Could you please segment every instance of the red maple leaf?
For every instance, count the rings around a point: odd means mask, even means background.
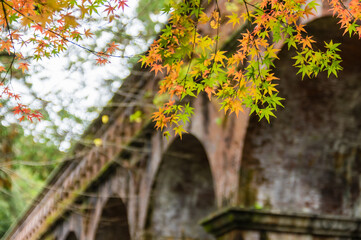
[[[125,5],[127,7],[128,7],[127,3],[126,5],[127,1],[128,0],[119,0],[118,3],[118,8],[122,8],[123,12],[124,10]]]
[[[107,7],[104,11],[104,12],[108,12],[107,15],[114,15],[114,11],[116,9],[109,4],[104,6]],[[124,6],[123,9],[124,11]]]

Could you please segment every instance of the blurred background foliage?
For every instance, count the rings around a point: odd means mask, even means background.
[[[0,236],[2,236],[13,222],[15,222],[20,213],[25,209],[43,186],[47,178],[56,165],[60,162],[65,153],[60,151],[59,148],[50,141],[43,143],[34,141],[32,135],[24,135],[24,130],[18,125],[12,124],[7,127],[0,125],[0,221]]]

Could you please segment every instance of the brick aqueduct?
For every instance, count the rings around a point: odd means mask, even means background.
[[[187,129],[189,133],[181,140],[177,138],[166,141],[160,133],[155,131],[148,116],[141,123],[130,122],[129,117],[135,110],[141,110],[146,117],[152,112],[150,92],[156,91],[159,79],[137,65],[113,99],[111,106],[104,109],[102,115],[110,115],[110,121],[106,124],[101,124],[101,117],[94,121],[84,136],[84,142],[88,139],[101,138],[104,144],[100,147],[78,144],[74,150],[74,157],[64,162],[51,177],[44,189],[21,219],[7,234],[5,239],[21,240],[36,239],[56,240],[167,239],[280,240],[311,240],[361,239],[361,81],[361,68],[358,62],[361,58],[361,44],[359,40],[343,36],[336,25],[337,21],[328,15],[327,7],[320,1],[319,16],[306,20],[308,31],[321,43],[330,39],[342,43],[343,71],[338,78],[321,75],[316,79],[301,80],[292,66],[291,53],[284,48],[279,52],[280,60],[276,62],[276,74],[279,78],[280,95],[286,98],[285,109],[277,110],[277,118],[269,124],[247,114],[228,117],[219,112],[216,98],[209,102],[207,98],[201,96],[191,102],[195,109],[195,114]],[[223,44],[225,50],[231,50],[237,39],[232,39]],[[222,25],[222,34],[231,35],[232,29]]]

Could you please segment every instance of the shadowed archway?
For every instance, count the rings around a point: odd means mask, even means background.
[[[73,231],[69,233],[68,232],[67,238],[66,236],[65,240],[78,240],[78,239],[75,233]]]
[[[107,240],[111,239],[118,240],[130,240],[130,236],[128,224],[126,208],[123,202],[118,198],[109,198],[102,210],[102,213],[98,225],[95,236],[94,240]]]
[[[160,239],[164,238],[179,239],[214,239],[199,226],[198,221],[214,211],[215,207],[215,196],[211,171],[205,151],[201,143],[193,136],[189,134],[183,136],[183,140],[176,138],[164,154],[153,189],[149,211],[147,226],[147,233],[150,239]]]

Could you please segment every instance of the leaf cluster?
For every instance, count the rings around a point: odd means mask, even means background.
[[[280,43],[296,50],[295,65],[302,76],[316,77],[319,72],[326,71],[328,75],[333,74],[337,77],[337,72],[341,70],[338,43],[325,43],[325,50],[321,50],[316,46],[312,36],[307,33],[301,20],[316,14],[317,1],[296,0],[280,1],[269,0],[253,1],[240,0],[236,2],[241,8],[233,7],[228,15],[222,15],[217,0],[211,12],[202,8],[198,0],[172,2],[173,12],[169,8],[165,10],[171,14],[168,26],[163,31],[159,39],[155,41],[146,55],[140,60],[143,66],[150,67],[156,74],[163,73],[164,77],[160,84],[159,94],[169,94],[171,101],[160,107],[153,117],[157,128],[163,129],[172,125],[176,126],[175,133],[180,135],[184,131],[184,124],[190,119],[185,119],[179,109],[185,97],[197,97],[201,92],[205,92],[210,100],[214,97],[218,98],[221,107],[225,112],[238,114],[244,111],[245,107],[249,108],[251,113],[257,114],[260,119],[264,118],[269,122],[271,116],[276,117],[275,112],[278,106],[283,107],[282,102],[283,98],[278,96],[277,81],[272,69],[274,60],[278,58],[277,54]],[[241,33],[237,49],[232,53],[220,50],[218,46],[219,40],[219,32],[222,27],[222,22],[228,18],[228,23],[235,28],[242,24],[246,30]],[[198,28],[203,25],[207,25],[215,31],[203,35],[198,32]]]
[[[17,104],[14,108],[14,114],[19,116],[20,121],[27,119],[31,121],[35,118],[40,120],[43,116],[38,112],[34,112],[20,102],[18,98],[8,93],[7,86],[10,82],[14,71],[18,69],[24,72],[29,70],[29,66],[32,60],[54,57],[67,50],[69,44],[74,45],[87,51],[96,57],[96,62],[101,65],[109,62],[108,58],[114,54],[118,49],[118,45],[110,42],[104,51],[96,52],[77,43],[79,41],[86,38],[91,38],[93,34],[90,29],[84,29],[81,23],[92,18],[100,13],[104,13],[110,23],[114,18],[119,17],[118,12],[123,11],[127,4],[127,0],[83,0],[79,1],[71,0],[10,0],[0,2],[0,32],[1,36],[0,45],[0,51],[5,52],[13,58],[9,66],[0,66],[1,85],[0,88],[0,98],[5,95],[14,99]]]

